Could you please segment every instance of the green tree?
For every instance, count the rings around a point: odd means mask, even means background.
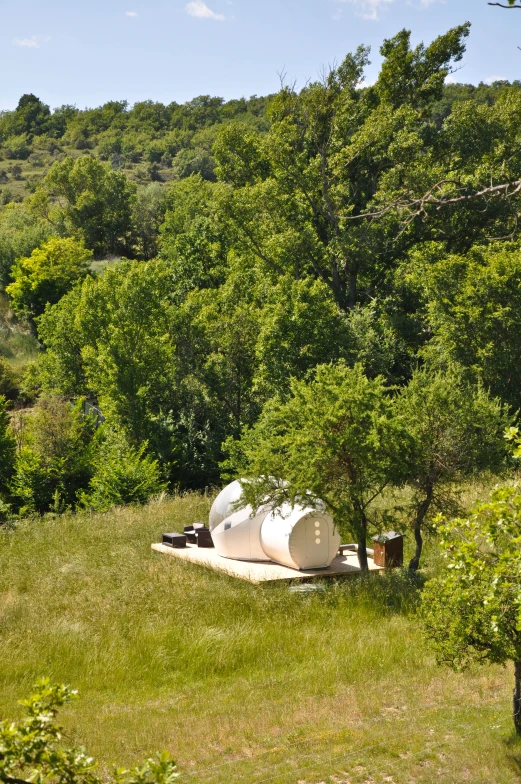
[[[20,514],[35,513],[42,514],[52,509],[58,513],[76,505],[80,493],[86,489],[93,474],[93,440],[95,425],[93,419],[83,414],[83,399],[73,404],[57,396],[46,396],[40,398],[31,413],[21,415],[23,419],[19,440],[19,450],[16,457],[15,470],[11,485],[11,492]]]
[[[133,227],[135,249],[138,257],[147,260],[151,259],[158,255],[159,237],[159,227],[163,220],[166,206],[165,189],[158,183],[153,183],[147,186],[138,188],[133,208]]]
[[[83,242],[70,238],[54,238],[49,239],[38,248],[34,249],[29,257],[23,257],[16,260],[11,271],[13,282],[6,287],[14,312],[19,316],[30,319],[32,321],[44,312],[46,306],[55,304],[79,281],[89,274],[89,265],[92,258],[92,252],[84,247]]]
[[[282,277],[276,286],[270,288],[266,302],[260,313],[260,328],[256,345],[259,368],[256,375],[256,384],[267,397],[277,393],[284,396],[289,392],[291,378],[302,378],[316,365],[351,357],[351,335],[347,319],[341,314],[326,285],[309,277],[295,281],[291,275]]]
[[[408,479],[414,491],[412,514],[412,525],[416,544],[415,553],[409,564],[411,571],[419,568],[423,543],[422,531],[426,522],[436,513],[453,511],[457,504],[458,483],[484,469],[498,470],[505,458],[504,432],[509,420],[505,407],[499,400],[491,398],[484,389],[465,382],[462,370],[451,366],[448,372],[434,372],[425,366],[414,374],[410,382],[403,390],[397,401],[398,410],[407,422],[415,444]]]
[[[51,236],[51,226],[47,221],[40,218],[32,211],[27,202],[21,203],[13,203],[6,205],[0,215],[0,283],[4,288],[11,280],[11,271],[16,259],[28,256],[45,241]]]
[[[256,349],[259,364],[255,381],[256,387],[265,396],[288,393],[291,378],[302,378],[317,365],[342,359],[351,365],[361,361],[368,376],[373,377],[381,375],[391,382],[395,381],[396,360],[403,351],[400,339],[392,324],[376,303],[355,308],[348,314],[341,311],[326,284],[309,276],[295,280],[290,274],[282,276],[276,284],[269,285],[264,276],[260,276],[256,284],[262,304],[259,316],[260,326]]]
[[[403,481],[411,441],[405,421],[395,411],[393,403],[381,379],[367,379],[360,364],[352,368],[340,364],[318,366],[310,381],[292,381],[290,398],[285,402],[274,400],[267,404],[258,423],[244,435],[238,446],[241,475],[247,478],[244,494],[256,507],[267,497],[278,505],[287,500],[292,504],[305,497],[311,502],[322,499],[342,533],[354,536],[358,544],[358,557],[362,572],[367,570],[367,535],[378,530],[378,513],[374,503],[389,484]]]
[[[49,106],[45,104],[36,96],[32,94],[24,94],[20,99],[15,113],[16,117],[16,121],[20,126],[20,132],[34,135],[39,135],[45,132],[48,127],[51,113]]]
[[[226,282],[218,288],[191,291],[175,312],[173,329],[176,336],[175,389],[176,406],[171,415],[172,438],[174,447],[172,479],[190,487],[199,487],[220,481],[219,464],[223,457],[221,445],[227,436],[239,437],[244,427],[253,424],[260,412],[261,398],[253,383],[258,365],[256,350],[259,328],[259,308],[251,278],[230,274]]]
[[[439,521],[440,544],[444,557],[444,567],[441,574],[427,583],[422,598],[422,613],[425,630],[439,662],[460,670],[473,662],[483,663],[488,662],[503,664],[509,661],[514,661],[515,679],[513,714],[516,731],[521,735],[521,551],[519,545],[521,538],[521,495],[517,488],[500,488],[493,492],[490,502],[477,505],[467,519],[443,520]]]
[[[156,419],[161,410],[171,399],[171,384],[174,358],[169,269],[165,262],[120,262],[108,268],[101,278],[87,278],[53,307],[48,308],[38,322],[38,333],[47,350],[42,359],[41,379],[44,389],[62,394],[81,395],[87,392],[99,402],[105,416],[114,426],[124,428],[132,440],[139,442],[150,439]]]
[[[95,461],[95,470],[87,493],[83,494],[82,503],[98,511],[104,511],[114,506],[135,503],[144,503],[151,497],[166,491],[166,484],[161,478],[160,468],[157,460],[146,454],[147,441],[137,447],[130,445],[122,432],[109,431],[99,448]]]
[[[45,185],[51,197],[57,200],[61,212],[74,230],[82,233],[86,244],[97,255],[108,253],[120,253],[128,247],[132,226],[132,210],[135,197],[135,187],[124,174],[115,172],[108,166],[88,155],[74,159],[69,157],[54,164],[45,179]]]
[[[233,242],[229,227],[223,215],[222,205],[227,196],[228,190],[226,186],[205,181],[197,174],[169,186],[164,221],[160,228],[160,256],[170,262],[175,300],[182,301],[189,291],[199,288],[215,288],[224,282],[228,265],[228,253]]]
[[[421,285],[426,289],[427,315],[425,327],[434,336],[423,351],[432,361],[442,363],[453,361],[468,369],[471,378],[480,382],[495,395],[508,402],[514,411],[521,406],[521,366],[519,362],[519,336],[521,329],[521,252],[516,246],[493,245],[487,248],[476,247],[465,256],[453,255],[423,260],[416,274],[421,277]]]
[[[36,780],[42,784],[56,782],[74,784],[100,784],[107,781],[107,777],[100,778],[96,773],[97,763],[82,750],[63,745],[63,728],[55,721],[58,710],[78,696],[76,692],[66,685],[51,684],[49,679],[41,679],[35,686],[35,692],[26,700],[21,702],[26,711],[26,716],[18,722],[10,722],[6,719],[0,723],[0,783],[5,784],[29,784]],[[111,784],[173,784],[177,776],[175,763],[164,753],[146,760],[141,766],[131,769],[117,768],[110,778]]]
[[[235,198],[230,204],[230,216],[243,247],[257,258],[270,273],[290,272],[297,277],[308,274],[321,278],[331,290],[339,306],[346,311],[374,297],[405,252],[432,227],[418,216],[405,216],[398,202],[413,203],[441,178],[449,163],[445,130],[438,132],[428,116],[431,105],[442,96],[444,81],[453,63],[461,59],[470,25],[462,25],[435,39],[429,46],[410,47],[410,33],[404,30],[382,44],[383,65],[376,84],[363,90],[359,87],[368,58],[368,50],[361,47],[320,82],[312,82],[298,94],[286,86],[270,104],[271,127],[264,140],[245,130],[240,140],[237,130],[224,129],[214,148],[220,176],[235,185]],[[437,213],[428,213],[435,223]]]

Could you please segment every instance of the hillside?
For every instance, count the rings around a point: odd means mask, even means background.
[[[495,666],[459,676],[436,667],[422,640],[413,611],[417,599],[415,587],[397,572],[363,585],[350,579],[313,594],[290,593],[287,587],[257,587],[151,552],[150,545],[164,531],[207,516],[210,501],[198,494],[120,510],[101,515],[75,515],[22,524],[16,532],[0,532],[0,710],[3,717],[20,714],[15,700],[27,694],[36,678],[44,673],[80,689],[80,699],[61,716],[70,737],[100,759],[103,765],[136,761],[155,750],[168,748],[178,761],[183,782],[348,782],[441,783],[509,784],[519,780],[519,741],[513,741],[510,712],[510,674]]]
[[[82,109],[66,105],[53,110],[36,96],[29,94],[21,97],[16,111],[0,111],[0,205],[20,200],[35,190],[54,162],[70,157],[93,156],[110,164],[114,170],[123,172],[131,181],[144,185],[153,182],[167,183],[199,172],[204,179],[213,181],[215,164],[212,149],[218,130],[224,124],[242,123],[252,130],[265,131],[270,127],[266,109],[274,96],[242,98],[225,102],[222,98],[207,95],[199,96],[184,104],[172,103],[168,105],[148,100],[130,106],[127,101],[111,101],[99,107]],[[492,105],[511,83],[499,81],[490,85],[446,84],[443,97],[432,106],[432,119],[438,125],[449,115],[455,102],[472,100],[478,104]],[[512,86],[519,88],[517,80]]]
[[[212,147],[217,131],[222,124],[239,122],[259,131],[267,130],[266,108],[271,97],[224,101],[219,97],[200,96],[183,105],[173,103],[169,105],[145,101],[130,107],[126,101],[112,101],[98,108],[80,110],[71,106],[63,106],[53,111],[35,95],[23,95],[14,112],[0,112],[0,204],[17,201],[35,190],[53,163],[67,157],[93,156],[109,163],[114,170],[122,172],[131,180],[139,184],[166,182],[199,173],[207,180],[215,180]]]

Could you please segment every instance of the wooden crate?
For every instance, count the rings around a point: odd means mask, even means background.
[[[374,544],[374,553],[373,558],[375,565],[386,568],[403,567],[403,544],[404,536],[393,531],[376,536],[373,540]]]

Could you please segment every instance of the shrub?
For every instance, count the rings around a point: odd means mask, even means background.
[[[425,631],[433,646],[438,662],[459,670],[467,667],[473,662],[483,663],[488,662],[503,664],[510,660],[515,663],[514,720],[517,733],[521,735],[521,587],[521,494],[517,488],[499,488],[492,495],[491,502],[478,505],[467,519],[440,520],[441,545],[445,559],[445,567],[440,575],[427,584],[422,601],[422,611]]]
[[[26,700],[20,703],[26,708],[27,716],[17,724],[5,720],[0,723],[0,781],[21,784],[36,781],[40,782],[57,781],[79,784],[101,784],[108,779],[101,779],[95,773],[97,763],[82,750],[62,747],[61,742],[63,735],[62,729],[56,722],[57,710],[77,696],[76,692],[64,685],[54,685],[47,679],[42,679],[36,684],[34,693]],[[139,768],[129,770],[115,769],[110,784],[172,784],[177,776],[175,763],[164,753],[146,760]]]
[[[135,503],[144,503],[152,496],[157,495],[166,490],[166,484],[161,479],[158,461],[146,454],[147,442],[137,447],[130,444],[122,433],[113,431],[108,433],[105,441],[101,445],[95,461],[95,473],[91,480],[89,493],[83,495],[82,503],[99,511],[104,511],[114,506]]]
[[[78,401],[75,405],[57,396],[41,397],[33,412],[22,419],[22,425],[19,429],[19,451],[17,455],[14,475],[11,488],[14,499],[21,514],[34,513],[42,514],[50,510],[59,512],[76,504],[79,493],[86,489],[93,474],[92,439],[94,432],[94,423],[91,418],[83,415],[83,400]]]
[[[75,282],[85,277],[89,271],[89,264],[92,254],[90,250],[86,249],[83,243],[73,238],[61,238],[53,237],[34,250],[29,257],[21,258],[16,261],[12,270],[13,283],[5,288],[11,299],[13,309],[17,315],[33,319],[42,314],[47,304],[55,304],[70,290]]]
[[[5,143],[5,151],[8,158],[24,160],[28,158],[31,153],[31,148],[27,134],[22,134],[20,135],[15,135],[8,138]]]

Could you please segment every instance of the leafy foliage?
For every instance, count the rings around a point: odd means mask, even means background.
[[[32,212],[28,205],[11,203],[7,205],[0,215],[0,282],[4,287],[11,281],[11,271],[17,259],[28,256],[48,238],[52,232],[51,227]]]
[[[88,390],[99,402],[105,414],[121,427],[129,431],[134,439],[147,438],[154,418],[159,412],[163,399],[168,398],[173,348],[172,335],[170,331],[169,278],[167,265],[160,262],[124,262],[108,269],[102,278],[86,278],[82,285],[69,293],[53,308],[49,308],[39,321],[39,334],[48,349],[42,360],[42,384],[46,390],[77,396]]]
[[[11,299],[13,309],[17,315],[33,320],[42,314],[48,304],[55,304],[69,291],[76,282],[84,278],[89,273],[89,263],[92,257],[91,251],[87,250],[82,242],[71,238],[50,238],[27,257],[17,259],[11,271],[13,281],[6,289]]]
[[[9,784],[38,781],[42,784],[53,782],[60,784],[99,784],[107,779],[96,775],[97,763],[82,750],[62,745],[63,730],[56,722],[56,714],[61,707],[77,697],[77,692],[64,685],[52,684],[47,677],[36,684],[34,694],[20,703],[26,708],[27,716],[17,724],[5,720],[0,723],[0,783]],[[112,784],[173,784],[177,776],[175,763],[164,753],[148,759],[140,766],[127,770],[122,768],[116,769],[111,778]]]
[[[516,664],[516,687],[514,695],[514,719],[517,731],[521,733],[521,596],[521,495],[516,487],[496,489],[489,503],[479,504],[467,519],[443,520],[439,521],[440,543],[445,559],[445,567],[442,574],[427,583],[422,600],[424,625],[439,662],[458,668],[467,667],[472,661],[504,663],[512,659]]]
[[[83,399],[73,405],[57,396],[40,397],[31,415],[19,414],[17,432],[19,447],[15,463],[15,470],[10,489],[15,503],[21,514],[36,513],[41,514],[50,510],[60,512],[75,505],[81,492],[88,484],[93,472],[93,439],[95,424],[92,418],[83,413]]]
[[[145,453],[147,442],[138,447],[132,447],[121,433],[109,432],[99,448],[94,463],[94,473],[90,482],[88,493],[82,495],[82,504],[102,512],[113,506],[135,503],[144,503],[151,497],[165,491],[166,485],[161,479],[159,462]]]
[[[398,408],[407,422],[415,447],[408,478],[414,490],[412,520],[417,550],[409,568],[418,569],[422,548],[422,527],[434,512],[451,512],[457,508],[457,487],[464,479],[483,469],[499,470],[505,459],[505,453],[503,433],[510,421],[505,406],[497,399],[492,399],[482,387],[475,387],[466,382],[461,369],[453,366],[445,372],[434,372],[427,366],[416,372],[397,400]]]
[[[115,172],[98,160],[88,157],[75,159],[67,158],[54,164],[46,178],[45,184],[48,192],[59,201],[58,217],[69,223],[73,231],[80,231],[87,246],[97,254],[106,253],[118,253],[125,249],[129,241],[132,225],[132,209],[135,198],[135,188],[123,174]]]
[[[393,404],[380,378],[368,380],[359,364],[352,368],[339,364],[318,366],[312,379],[308,381],[292,381],[291,396],[286,402],[270,401],[253,429],[245,434],[238,447],[244,455],[239,472],[249,480],[244,483],[245,495],[256,507],[267,498],[279,505],[285,502],[294,503],[303,497],[316,504],[321,498],[342,532],[356,537],[361,568],[366,569],[366,540],[370,525],[375,532],[378,527],[378,516],[373,503],[389,483],[398,483],[404,478],[408,453],[413,447],[404,419],[395,412]]]
[[[374,294],[407,250],[421,239],[424,229],[419,221],[404,229],[399,213],[390,209],[399,194],[414,194],[429,188],[438,177],[447,145],[438,142],[427,109],[441,94],[452,63],[461,59],[469,26],[463,25],[436,39],[429,47],[410,48],[410,33],[405,30],[383,44],[381,51],[384,61],[376,84],[364,90],[358,88],[368,61],[368,50],[361,46],[320,82],[312,82],[298,94],[285,86],[269,106],[271,126],[265,138],[255,138],[247,129],[239,140],[237,128],[232,133],[224,129],[215,146],[219,174],[235,185],[235,198],[230,207],[230,217],[249,252],[256,255],[269,272],[291,271],[297,277],[305,273],[318,277],[330,288],[339,307],[348,311]],[[363,215],[381,211],[381,220],[369,221]]]
[[[474,379],[480,381],[496,395],[507,401],[514,411],[521,406],[521,370],[518,359],[518,338],[521,328],[521,254],[517,246],[498,245],[487,248],[476,247],[465,256],[448,255],[433,264],[421,264],[420,273],[427,290],[428,320],[435,336],[424,352],[435,361],[455,361],[467,368]]]

